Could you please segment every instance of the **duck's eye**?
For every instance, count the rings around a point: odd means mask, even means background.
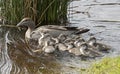
[[[25,19],[27,20],[24,20],[24,22],[29,21],[29,19]]]

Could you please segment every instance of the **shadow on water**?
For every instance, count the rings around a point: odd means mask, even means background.
[[[1,28],[0,29],[0,74],[42,74],[40,73],[45,74],[56,74],[60,73],[60,67],[61,67],[59,63],[57,61],[53,56],[49,57],[43,56],[38,56],[38,54],[36,55],[31,52],[32,48],[30,48],[24,40],[24,39],[25,38],[21,37],[25,35],[20,31],[14,28],[9,28],[3,27]]]

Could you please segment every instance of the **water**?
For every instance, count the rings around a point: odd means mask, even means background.
[[[119,14],[120,10],[120,5],[119,5],[115,3],[120,3],[120,1],[118,0],[103,0],[105,1],[101,0],[83,0],[79,1],[80,0],[76,1],[75,1],[72,3],[71,4],[73,7],[78,6],[78,7],[72,9],[72,10],[76,10],[73,12],[75,13],[75,11],[89,12],[88,13],[88,14],[77,13],[71,16],[69,16],[73,18],[70,18],[71,23],[75,23],[76,24],[71,24],[71,26],[87,27],[91,29],[89,33],[95,34],[94,35],[99,41],[108,45],[112,46],[113,50],[113,52],[109,55],[114,56],[118,56],[120,52],[120,45],[119,47],[120,41],[120,31],[119,33],[120,29],[120,15],[119,17],[120,13]],[[114,3],[110,5],[109,5],[110,3]],[[100,4],[104,4],[105,5],[100,5]]]
[[[103,57],[99,57],[94,59],[87,59],[81,60],[81,58],[72,56],[65,53],[66,55],[61,54],[57,55],[55,54],[47,56],[37,53],[35,54],[30,51],[34,49],[34,48],[28,46],[24,40],[24,32],[22,31],[20,31],[16,28],[14,28],[0,27],[0,74],[78,74],[80,73],[80,69],[83,69],[90,66],[95,61],[100,59]],[[87,33],[82,35],[87,39],[88,39],[90,35],[94,35],[96,37],[99,42],[106,44],[112,47],[110,53],[105,54],[104,58],[105,57],[112,57],[119,56],[120,52],[120,15],[120,6],[119,4],[115,4],[109,5],[109,3],[120,3],[120,1],[118,0],[75,0],[77,1],[73,1],[69,6],[74,8],[70,9],[71,10],[69,18],[71,24],[69,25],[72,26],[85,27],[90,29],[91,30]]]

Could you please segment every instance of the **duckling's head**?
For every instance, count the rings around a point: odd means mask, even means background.
[[[79,46],[86,41],[82,38],[81,38],[75,43],[75,45]]]
[[[66,40],[67,38],[67,36],[63,34],[60,34],[58,37],[58,39],[62,40]]]
[[[33,29],[35,28],[35,23],[31,18],[25,17],[27,18],[23,18],[17,25],[19,27],[25,27]]]
[[[96,38],[92,36],[93,37],[90,37],[89,41],[88,39],[88,44],[92,46],[96,43]]]
[[[50,34],[46,33],[44,33],[44,35],[43,39],[45,39],[49,41],[51,40],[52,36]]]
[[[84,42],[86,41],[82,38],[80,38],[79,40],[80,42]]]
[[[66,38],[66,35],[65,35],[61,33],[59,36],[59,38]]]
[[[85,43],[82,43],[80,47],[80,51],[82,55],[85,55],[88,48],[88,47],[87,43],[83,42]]]

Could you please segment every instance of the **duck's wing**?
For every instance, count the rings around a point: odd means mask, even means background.
[[[64,26],[57,26],[53,25],[44,26],[47,27],[45,28],[58,30],[69,31],[79,31],[76,33],[82,32],[80,33],[84,32],[87,32],[91,29],[83,28],[76,27]]]
[[[56,37],[60,35],[61,33],[66,35],[77,34],[81,34],[89,31],[89,29],[85,28],[87,29],[83,28],[74,27],[62,26],[48,25],[44,26],[41,26],[37,28],[37,29],[33,31],[32,36],[38,37],[40,36],[40,32],[48,33],[54,37]],[[36,36],[36,35],[37,35],[38,36]]]
[[[61,26],[51,25],[46,25],[48,26],[43,26],[44,28],[54,30],[58,30],[65,31],[69,29],[65,28],[65,26]]]
[[[44,31],[56,30],[63,31],[74,31],[76,33],[74,34],[79,34],[84,33],[89,31],[91,29],[83,28],[75,27],[63,26],[50,25],[45,25],[47,26],[43,26],[39,27],[39,30]]]

